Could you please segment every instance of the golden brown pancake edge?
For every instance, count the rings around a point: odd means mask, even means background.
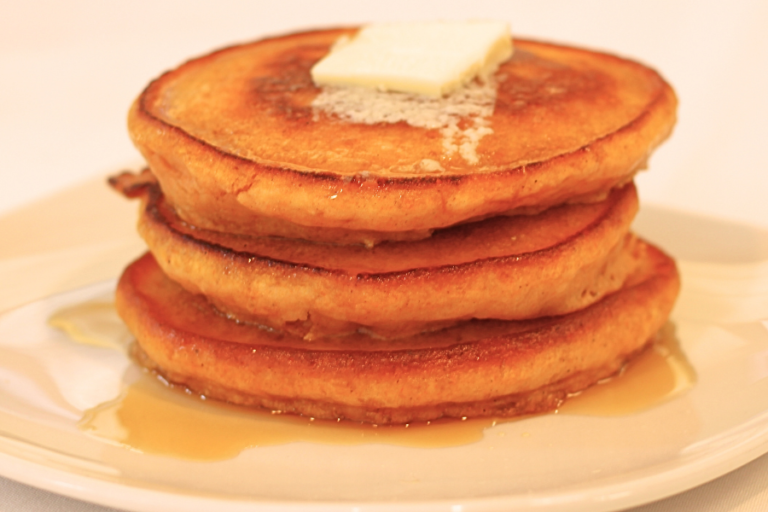
[[[518,40],[519,56],[538,51],[546,55],[568,54],[576,71],[593,60],[601,72],[617,66],[646,85],[638,87],[638,98],[630,97],[625,115],[616,120],[611,117],[619,109],[620,91],[606,100],[600,87],[591,97],[585,88],[572,96],[589,107],[601,107],[587,116],[582,105],[561,133],[585,131],[585,138],[580,139],[549,148],[539,142],[530,144],[539,158],[522,155],[487,166],[492,171],[466,169],[462,172],[428,176],[380,174],[363,167],[347,174],[333,168],[308,168],[282,161],[263,162],[237,154],[241,137],[233,137],[227,148],[186,132],[183,123],[175,125],[153,105],[166,83],[189,70],[204,67],[241,47],[230,48],[192,61],[154,81],[136,101],[129,116],[130,133],[160,181],[165,193],[183,218],[199,227],[250,235],[255,222],[266,217],[304,226],[389,233],[423,231],[521,208],[534,207],[542,208],[570,201],[595,200],[614,186],[627,182],[643,166],[653,149],[669,135],[675,119],[676,98],[670,87],[653,70],[624,59],[588,51]],[[317,126],[333,125],[333,129],[363,130],[358,134],[375,140],[379,130],[392,131],[393,126],[358,126],[322,118]],[[419,140],[420,129],[397,125],[401,140]],[[291,121],[291,129],[274,130],[290,139],[293,152],[301,139],[292,130],[301,123]],[[246,126],[253,127],[260,113],[244,109],[236,114],[245,119]],[[510,128],[508,139],[490,143],[496,155],[515,140]],[[604,129],[591,129],[585,119],[600,119],[602,115],[609,118]],[[543,123],[542,137],[563,121],[555,117]],[[499,122],[513,123],[511,109],[499,108]],[[603,90],[612,81],[633,82],[620,74],[602,79]],[[317,94],[317,90],[303,78],[304,94]],[[306,37],[327,37],[340,32],[312,32]],[[546,106],[532,108],[530,115],[548,113]],[[332,152],[336,140],[319,138]],[[222,92],[224,98],[243,102]],[[308,73],[308,61],[300,73]],[[499,73],[511,73],[503,66]],[[287,37],[287,42],[301,35]]]
[[[488,322],[495,325],[507,324],[508,332],[446,346],[424,344],[415,336],[410,349],[407,340],[400,349],[324,347],[252,326],[234,324],[207,308],[195,306],[194,297],[167,278],[148,253],[128,267],[118,283],[115,306],[137,338],[143,363],[172,380],[205,395],[237,403],[331,419],[341,418],[382,424],[434,419],[443,416],[513,415],[544,411],[556,407],[566,396],[618,371],[632,356],[640,351],[664,324],[677,295],[679,280],[673,260],[651,246],[641,268],[625,287],[588,308],[566,315],[521,322]],[[455,340],[457,330],[474,328],[475,321],[446,330],[446,335]],[[423,336],[439,337],[441,333],[431,333]]]
[[[388,338],[439,327],[470,318],[520,319],[568,313],[589,305],[621,287],[641,259],[644,245],[627,232],[638,206],[634,185],[629,184],[598,204],[561,206],[535,216],[501,217],[449,229],[421,242],[389,243],[370,249],[326,245],[297,240],[250,239],[186,227],[163,203],[161,193],[155,188],[147,192],[138,228],[164,272],[190,292],[202,294],[231,317],[313,337],[351,332],[363,327],[376,336]],[[366,268],[359,270],[363,258]]]

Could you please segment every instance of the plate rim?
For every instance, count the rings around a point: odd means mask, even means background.
[[[166,511],[171,506],[194,512],[210,510],[211,505],[224,512],[260,509],[288,512],[310,510],[318,512],[379,511],[398,509],[422,512],[445,511],[478,511],[507,510],[513,507],[517,510],[557,512],[581,510],[595,512],[608,512],[642,505],[681,493],[720,477],[768,453],[768,409],[754,416],[757,424],[747,439],[737,445],[695,456],[688,462],[680,464],[668,459],[655,465],[660,469],[630,481],[635,489],[627,490],[628,480],[585,488],[583,483],[565,487],[559,493],[507,494],[461,499],[389,501],[317,501],[219,497],[206,493],[202,495],[146,488],[129,482],[122,483],[76,473],[19,457],[6,452],[0,445],[0,476],[35,488],[105,506],[123,508],[144,512]],[[9,315],[46,304],[73,302],[80,296],[104,295],[115,287],[117,279],[112,278],[44,297],[0,313],[0,324]],[[748,427],[746,421],[718,434],[729,435]],[[0,416],[11,414],[0,410]],[[1,432],[0,437],[10,439]]]

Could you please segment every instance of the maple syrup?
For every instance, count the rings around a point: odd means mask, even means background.
[[[213,400],[206,400],[179,387],[167,383],[150,371],[143,371],[141,376],[126,389],[124,394],[115,400],[87,411],[79,425],[86,432],[145,452],[199,460],[216,460],[234,457],[247,448],[301,442],[347,445],[376,443],[423,447],[443,447],[467,444],[481,440],[485,429],[496,424],[493,419],[442,420],[394,426],[380,426],[343,421],[317,420],[303,416],[274,414],[270,412],[242,407]]]
[[[669,323],[659,332],[654,343],[635,358],[616,376],[605,380],[571,397],[562,404],[557,412],[564,414],[600,416],[619,416],[635,413],[657,405],[682,393],[694,385],[696,378],[695,371],[689,364],[676,339],[673,324]]]
[[[302,442],[348,445],[374,443],[427,448],[463,445],[482,440],[485,430],[510,419],[499,420],[490,418],[444,420],[393,426],[380,426],[343,421],[316,420],[300,416],[275,414],[205,399],[164,381],[154,373],[133,367],[123,393],[114,400],[86,411],[79,425],[86,433],[139,451],[195,460],[220,460],[232,458],[248,448]],[[673,326],[669,323],[659,334],[655,343],[632,361],[621,373],[569,398],[558,410],[558,414],[605,416],[632,414],[661,403],[691,387],[695,380],[695,375],[675,339]],[[63,309],[52,316],[48,323],[62,329],[76,342],[110,347],[126,351],[130,335],[110,304],[90,302]]]

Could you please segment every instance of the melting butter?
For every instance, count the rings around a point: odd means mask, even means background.
[[[442,157],[447,160],[457,155],[470,164],[477,164],[480,160],[477,154],[477,148],[481,138],[493,133],[490,120],[496,101],[496,83],[492,78],[482,84],[474,82],[446,97],[434,98],[409,93],[385,92],[359,87],[325,87],[312,102],[315,121],[321,113],[334,115],[346,121],[363,124],[394,123],[403,122],[415,127],[438,131],[442,138]],[[418,162],[390,169],[394,172],[409,173],[433,173],[446,171],[438,160],[425,159]]]
[[[312,102],[315,121],[322,112],[352,123],[369,124],[404,122],[414,127],[440,131],[442,143],[442,161],[428,159],[400,165],[387,171],[403,173],[437,173],[446,171],[443,164],[457,156],[473,166],[480,162],[477,150],[480,140],[493,132],[490,121],[495,105],[498,85],[492,74],[513,52],[507,23],[496,22],[427,22],[415,23],[372,25],[361,30],[350,43],[340,44],[312,69],[314,81],[323,88]]]
[[[409,93],[385,92],[358,87],[325,87],[312,103],[315,119],[322,113],[334,115],[351,123],[368,124],[404,122],[413,127],[438,130],[441,136],[443,158],[449,159],[457,155],[470,164],[478,164],[477,148],[481,139],[493,132],[490,121],[495,106],[497,85],[493,78],[483,83],[474,82],[446,97],[433,98]],[[425,159],[418,162],[391,169],[392,172],[413,173],[433,173],[446,171],[439,160]]]
[[[457,90],[479,75],[486,79],[496,70],[499,64],[509,58],[513,51],[508,23],[489,21],[442,21],[438,22],[412,22],[375,24],[362,28],[355,36],[338,41],[327,56],[319,61],[310,71],[316,84],[324,86],[359,86],[386,91],[396,91],[438,97]]]

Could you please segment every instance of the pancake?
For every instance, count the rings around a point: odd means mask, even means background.
[[[316,104],[325,92],[312,84],[309,70],[337,38],[351,30],[323,30],[273,38],[229,48],[190,61],[152,82],[134,103],[129,116],[129,132],[155,174],[167,198],[182,219],[199,228],[256,236],[268,234],[341,243],[363,242],[369,245],[391,239],[415,239],[429,236],[431,230],[512,211],[538,211],[557,204],[602,200],[611,188],[629,182],[655,148],[670,134],[675,118],[676,99],[672,90],[655,71],[629,60],[586,50],[516,39],[514,56],[500,66],[491,83],[491,113],[487,118],[469,117],[478,125],[475,130],[466,119],[454,126],[459,138],[446,141],[446,130],[414,126],[408,122],[351,122],[338,112]],[[470,143],[477,145],[469,153],[463,149]]]
[[[567,396],[619,371],[625,363],[644,348],[666,321],[680,285],[673,260],[651,246],[645,246],[643,262],[621,290],[584,309],[567,315],[524,321],[470,321],[448,329],[403,339],[384,347],[370,343],[362,334],[313,342],[250,325],[235,323],[216,313],[202,296],[191,294],[166,277],[149,252],[128,267],[120,279],[116,294],[116,308],[138,340],[137,358],[169,379],[205,396],[246,405],[328,419],[340,418],[381,424],[431,420],[442,417],[511,416],[555,409]]]
[[[138,228],[165,274],[191,292],[205,295],[217,308],[237,319],[292,332],[310,339],[324,335],[348,334],[362,328],[374,336],[390,338],[443,327],[462,319],[483,318],[515,320],[568,313],[589,305],[620,287],[642,258],[642,245],[627,231],[637,210],[637,196],[633,183],[614,191],[604,202],[556,207],[534,216],[503,216],[441,230],[430,238],[416,242],[388,242],[371,249],[360,246],[334,246],[300,240],[247,237],[193,228],[181,221],[167,203],[157,185],[147,181]],[[132,196],[140,193],[128,184],[121,187]]]
[[[564,398],[616,373],[648,345],[667,320],[680,284],[673,260],[629,231],[639,203],[632,179],[673,128],[677,100],[673,91],[655,71],[636,62],[597,52],[520,39],[514,40],[515,52],[490,78],[476,79],[452,94],[439,98],[353,87],[315,87],[309,70],[348,29],[308,31],[230,47],[190,61],[156,79],[136,98],[129,113],[129,133],[152,170],[115,177],[110,184],[125,195],[142,199],[138,228],[151,251],[125,269],[116,291],[116,308],[137,340],[134,355],[140,363],[204,396],[281,412],[386,424],[470,416],[512,416],[553,410]]]

